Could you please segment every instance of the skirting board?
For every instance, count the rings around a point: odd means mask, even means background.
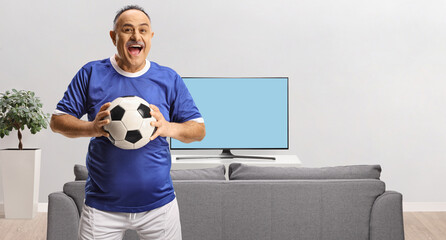
[[[38,203],[38,210],[36,211],[41,212],[47,212],[48,210],[48,203]],[[2,202],[0,202],[0,215],[4,215],[4,203]]]
[[[446,202],[403,202],[403,211],[406,212],[445,212],[446,210]]]
[[[403,211],[406,212],[445,212],[446,210],[446,202],[403,202]],[[38,212],[47,212],[48,208],[48,203],[39,203],[38,206]],[[5,213],[4,212],[4,208],[3,203],[0,203],[0,215]]]

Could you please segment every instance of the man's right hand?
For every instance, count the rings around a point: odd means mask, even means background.
[[[99,137],[103,136],[107,137],[110,135],[104,131],[103,127],[110,122],[106,119],[103,118],[110,115],[110,111],[107,110],[111,103],[107,103],[102,105],[94,120],[90,122],[88,121],[81,120],[73,116],[68,114],[60,115],[52,115],[50,126],[53,131],[61,134],[65,136],[73,138],[80,137]]]
[[[92,124],[92,129],[93,137],[99,137],[103,136],[107,137],[110,135],[102,128],[110,122],[108,119],[103,119],[106,117],[110,115],[110,111],[106,110],[110,107],[111,103],[109,102],[102,105],[93,122],[91,122]]]

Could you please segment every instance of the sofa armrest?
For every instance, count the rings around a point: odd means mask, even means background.
[[[58,240],[62,239],[67,240],[77,240],[78,233],[79,219],[79,215],[77,207],[73,199],[64,193],[62,192],[53,192],[48,197],[48,210],[47,233],[47,240]]]
[[[402,194],[394,191],[386,191],[376,199],[372,208],[371,214],[370,225],[370,240],[386,240],[390,239],[395,240],[404,240],[404,227],[403,223],[402,202]]]
[[[78,215],[80,216],[81,214],[85,199],[85,187],[86,181],[72,181],[64,184],[63,189],[63,193],[64,193],[73,200],[78,211]]]

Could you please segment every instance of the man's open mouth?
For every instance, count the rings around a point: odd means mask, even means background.
[[[143,44],[127,44],[127,48],[130,54],[134,56],[138,56],[143,49],[144,48]]]

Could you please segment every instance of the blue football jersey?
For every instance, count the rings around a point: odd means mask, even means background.
[[[172,182],[170,175],[171,159],[168,142],[165,137],[158,137],[141,148],[133,150],[126,150],[115,147],[106,137],[97,137],[90,140],[86,161],[89,174],[86,184],[86,197],[85,204],[91,207],[106,211],[123,212],[139,212],[146,211],[160,207],[172,201],[175,197]],[[113,56],[111,58],[88,63],[81,68],[70,83],[62,99],[58,104],[56,109],[79,118],[87,113],[89,121],[93,121],[101,106],[106,103],[123,96],[138,96],[158,107],[167,121],[180,123],[199,118],[201,115],[181,77],[173,70],[167,67],[161,66],[154,62],[147,61],[144,69],[136,73],[128,73],[120,69]]]

